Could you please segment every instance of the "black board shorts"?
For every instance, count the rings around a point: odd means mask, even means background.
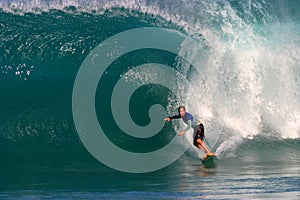
[[[204,128],[203,124],[199,124],[201,125],[197,125],[194,130],[194,139],[193,141],[195,146],[198,146],[198,144],[197,140],[200,139],[202,142],[204,138]]]

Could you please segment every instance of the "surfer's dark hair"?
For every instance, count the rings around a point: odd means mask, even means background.
[[[181,108],[185,111],[185,106],[179,106],[178,108],[178,112],[179,112]]]

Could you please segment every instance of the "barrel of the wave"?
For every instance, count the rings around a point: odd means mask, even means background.
[[[191,58],[184,52],[180,51],[184,45],[194,46],[200,53],[205,61],[204,52],[201,51],[201,45],[193,39],[177,31],[163,28],[138,28],[122,32],[107,39],[90,52],[82,64],[79,70],[74,84],[73,93],[73,102],[72,107],[75,125],[81,140],[90,153],[101,162],[110,167],[118,170],[133,173],[143,173],[157,170],[167,166],[178,159],[188,148],[191,145],[186,141],[184,137],[175,137],[166,145],[162,148],[158,150],[146,153],[135,153],[127,151],[113,144],[106,136],[103,129],[99,125],[95,108],[95,95],[100,78],[110,64],[121,56],[132,51],[142,49],[157,49],[170,52],[183,58],[192,65],[199,74],[204,70],[206,65],[199,65],[199,61]],[[151,123],[144,127],[136,125],[132,119],[128,110],[130,100],[132,95],[141,85],[134,79],[126,79],[126,74],[118,81],[112,93],[111,100],[111,110],[115,121],[120,129],[129,135],[139,138],[147,138],[153,136],[163,125],[163,121],[153,115],[160,113],[164,113],[164,108],[160,105],[154,105],[150,107],[149,116],[151,119]],[[166,87],[176,95],[178,88],[173,83],[180,79],[181,86],[187,90],[189,89],[190,82],[182,75],[174,69],[160,64],[148,63],[135,68],[139,74],[143,74],[148,75],[142,81],[142,86],[144,83],[151,84],[158,84]],[[118,53],[111,52],[116,48],[116,43],[118,48]],[[156,76],[149,76],[149,74],[156,74]]]

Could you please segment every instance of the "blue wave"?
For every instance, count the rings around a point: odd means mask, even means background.
[[[205,44],[207,52],[213,65],[206,76],[211,77],[216,88],[221,84],[225,87],[228,106],[223,129],[225,135],[236,134],[242,137],[271,134],[273,139],[256,140],[248,142],[236,152],[251,150],[257,155],[266,143],[276,147],[281,144],[287,144],[290,152],[297,151],[299,146],[299,91],[300,82],[299,63],[299,48],[300,16],[298,11],[300,7],[299,1],[284,1],[268,2],[252,1],[248,4],[242,1],[217,1],[210,3],[203,1],[143,1],[127,3],[97,1],[96,7],[90,2],[82,1],[70,2],[64,5],[61,1],[18,1],[11,0],[0,3],[0,39],[0,90],[3,95],[0,100],[0,147],[0,158],[16,162],[20,159],[38,163],[82,161],[95,162],[81,143],[74,125],[72,114],[72,89],[79,67],[91,50],[104,40],[118,33],[135,28],[144,27],[164,27],[182,32]],[[166,125],[159,134],[148,139],[140,139],[129,137],[120,130],[114,121],[110,108],[110,99],[113,88],[120,76],[133,67],[143,63],[161,63],[173,67],[178,63],[178,58],[171,53],[152,50],[148,49],[130,53],[114,62],[102,79],[104,85],[96,95],[98,119],[112,141],[126,150],[137,152],[150,152],[167,144],[176,133],[170,125]],[[159,104],[169,108],[170,115],[176,109],[169,107],[181,103],[169,89],[155,85],[147,85],[137,90],[131,104],[132,118],[139,126],[146,126],[150,121],[148,114],[149,107],[154,104]],[[292,138],[288,140],[271,141],[275,138]],[[282,96],[288,98],[290,102],[282,102]],[[209,128],[211,133],[221,126]],[[269,117],[270,112],[281,117]],[[206,121],[218,121],[215,116]],[[277,152],[277,149],[272,147],[268,151]],[[280,49],[281,58],[275,56]],[[262,52],[266,52],[266,56],[258,57]],[[281,90],[272,91],[274,85]],[[242,106],[235,102],[246,102]],[[170,99],[176,100],[170,105]],[[282,126],[277,125],[283,119]],[[282,64],[286,66],[279,69]],[[244,125],[244,120],[249,127]],[[183,94],[180,98],[186,98]]]

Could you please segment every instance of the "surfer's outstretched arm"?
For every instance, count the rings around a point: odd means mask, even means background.
[[[189,120],[186,122],[187,126],[184,130],[183,130],[178,133],[179,136],[181,136],[191,128],[192,128],[192,122],[193,121]],[[174,116],[165,118],[164,120],[168,122],[173,119],[178,119],[182,117],[180,115],[176,115]]]
[[[180,119],[182,117],[180,115],[176,115],[174,116],[173,116],[165,118],[166,121],[169,121],[173,119]]]
[[[174,116],[165,118],[164,120],[168,122],[173,119],[178,119],[182,117],[180,115],[176,115]]]

